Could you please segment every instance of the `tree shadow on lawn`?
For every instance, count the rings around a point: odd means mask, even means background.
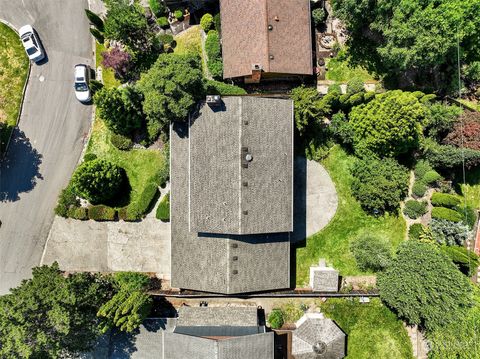
[[[40,174],[39,169],[43,156],[37,150],[33,148],[29,140],[21,130],[15,128],[9,147],[4,159],[0,161],[0,202],[14,202],[20,200],[20,193],[30,192],[36,185],[38,180],[42,180],[43,176]]]

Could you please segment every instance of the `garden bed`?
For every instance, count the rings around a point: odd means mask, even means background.
[[[335,185],[339,199],[337,212],[331,223],[320,232],[307,239],[305,247],[301,247],[296,250],[296,278],[297,286],[304,286],[308,283],[309,267],[318,263],[319,258],[325,258],[329,264],[333,265],[344,276],[364,275],[357,267],[355,260],[350,250],[350,243],[361,235],[381,236],[388,240],[394,249],[404,240],[406,231],[406,222],[400,215],[387,215],[380,217],[371,216],[364,212],[359,203],[353,196],[350,187],[353,178],[349,170],[356,158],[347,154],[338,144],[331,151],[327,159],[322,162],[329,173]]]
[[[17,33],[5,24],[0,23],[0,156],[4,153],[12,132],[17,123],[21,107],[23,95],[23,90],[29,71],[29,62],[24,49]]]

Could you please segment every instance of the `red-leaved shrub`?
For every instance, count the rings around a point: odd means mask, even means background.
[[[474,112],[465,112],[455,124],[452,131],[445,137],[444,142],[446,144],[453,145],[461,148],[463,142],[463,147],[475,150],[480,150],[480,113]],[[462,133],[463,135],[463,141],[462,139]]]

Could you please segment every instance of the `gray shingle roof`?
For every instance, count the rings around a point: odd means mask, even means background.
[[[189,138],[190,214],[190,231],[210,233],[233,234],[251,234],[293,231],[293,104],[291,100],[242,97],[228,97],[223,99],[223,110],[205,105],[201,109],[198,118],[191,122]],[[244,159],[246,153],[250,153],[254,159],[248,164]]]
[[[258,326],[258,312],[256,307],[194,307],[182,306],[178,311],[177,327],[182,326],[245,326],[247,327]]]
[[[269,99],[232,97],[224,99],[226,110],[216,114],[207,106],[202,107],[200,116],[192,125],[192,133],[188,124],[174,123],[171,132],[171,245],[172,279],[170,284],[174,287],[208,292],[231,293],[242,293],[286,288],[290,287],[290,252],[289,231],[292,226],[292,171],[293,157],[292,153],[293,115],[291,101]],[[232,148],[224,138],[231,139],[231,132],[240,134],[239,126],[227,126],[232,117],[239,121],[248,118],[250,127],[244,133],[249,140],[248,146],[255,158],[246,170],[253,170],[242,176],[249,181],[249,192],[243,192],[233,186],[231,181],[241,184],[240,178],[230,179],[235,170],[230,168],[230,160],[240,167],[240,151],[229,157],[222,152]],[[225,211],[223,207],[235,207],[235,196],[240,197],[243,204],[248,204],[248,217],[254,219],[240,221],[240,217],[231,211]],[[253,232],[274,231],[281,233],[243,235],[198,233],[200,227],[205,232],[220,232],[231,228],[238,230],[242,227],[247,231]],[[257,118],[238,116],[241,109],[257,114]],[[201,158],[206,159],[203,168],[191,163]],[[228,168],[222,171],[223,166],[216,166],[225,161]],[[196,213],[193,217],[194,226],[190,221],[192,210]],[[193,132],[199,138],[192,140]],[[255,134],[263,130],[263,136]],[[213,138],[223,144],[217,145]],[[220,187],[230,194],[225,195]],[[204,146],[204,153],[198,148]],[[283,151],[290,150],[286,156]],[[203,211],[210,213],[202,216]],[[278,218],[283,218],[282,224]]]
[[[306,313],[297,323],[297,329],[293,332],[292,343],[292,354],[295,359],[342,359],[345,355],[345,344],[346,334],[330,319],[324,318],[322,314],[312,313]]]

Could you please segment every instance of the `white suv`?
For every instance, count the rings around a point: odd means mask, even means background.
[[[89,88],[90,76],[90,69],[88,65],[80,64],[75,66],[75,81],[74,85],[76,98],[81,102],[89,102],[91,99],[91,92]]]
[[[37,35],[31,25],[25,25],[19,29],[19,34],[26,52],[29,59],[35,62],[39,62],[45,58],[45,54]]]

